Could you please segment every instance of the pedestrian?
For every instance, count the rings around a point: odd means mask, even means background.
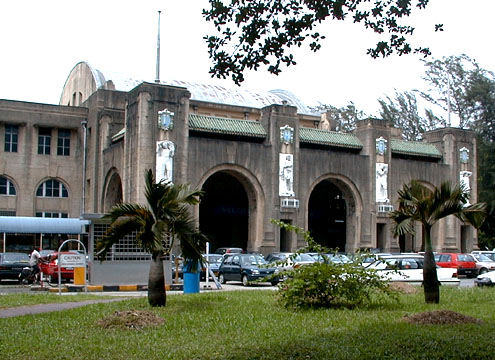
[[[39,261],[40,263],[41,256],[37,249],[34,247],[31,253],[30,258],[30,267],[32,268],[33,274],[35,279],[37,279],[38,275],[40,272]]]

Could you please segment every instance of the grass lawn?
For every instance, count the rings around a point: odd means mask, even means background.
[[[392,304],[378,309],[293,311],[282,308],[275,300],[275,294],[270,291],[235,291],[169,296],[166,308],[150,308],[145,297],[113,303],[91,305],[66,311],[1,319],[0,359],[390,359],[494,359],[493,341],[495,330],[495,289],[483,288],[441,288],[441,305],[425,305],[422,290],[415,294],[401,295],[400,304]],[[160,325],[139,330],[127,328],[104,328],[97,323],[116,312],[126,310],[145,311],[153,313],[165,321]],[[482,324],[442,325],[413,325],[403,320],[403,316],[441,309],[451,310],[482,320]]]

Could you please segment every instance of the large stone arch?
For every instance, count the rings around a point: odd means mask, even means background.
[[[214,167],[206,172],[201,178],[198,185],[201,188],[212,175],[220,172],[224,172],[232,176],[242,184],[247,195],[249,210],[248,229],[247,250],[257,251],[262,246],[265,199],[265,196],[261,184],[252,172],[238,165],[232,164],[223,164]],[[199,206],[194,207],[194,215],[198,222],[199,220]]]
[[[113,206],[123,201],[122,183],[121,178],[116,168],[111,168],[108,172],[105,178],[104,188],[101,207],[104,213],[108,212]]]
[[[305,201],[305,207],[306,211],[305,216],[305,228],[309,230],[309,208],[310,198],[317,185],[324,181],[329,181],[340,190],[343,195],[346,202],[346,233],[345,252],[353,252],[360,247],[362,217],[363,207],[363,201],[360,193],[356,185],[348,178],[342,175],[336,174],[325,174],[314,180],[309,188]]]

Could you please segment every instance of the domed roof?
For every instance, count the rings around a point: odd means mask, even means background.
[[[208,84],[177,80],[163,80],[160,84],[183,87],[188,89],[191,94],[191,100],[229,105],[262,108],[269,105],[286,103],[289,105],[297,107],[298,113],[303,114],[315,115],[302,101],[289,91],[283,90],[272,90],[268,92],[256,92],[238,87],[234,88],[229,88],[219,85]],[[96,85],[96,88],[102,88],[113,89],[123,91],[130,91],[145,80],[136,80],[121,74],[108,72],[104,73],[94,68],[87,63],[81,62],[75,66],[68,78],[70,79],[77,75],[75,70],[84,65],[88,71],[84,72],[84,76],[91,76],[92,83]],[[67,92],[65,88],[69,82],[66,82],[63,93]],[[85,94],[83,101],[91,94]],[[72,93],[73,89],[69,92]]]

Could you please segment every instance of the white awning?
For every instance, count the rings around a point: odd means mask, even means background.
[[[84,225],[90,224],[90,220],[84,220],[77,218],[53,218],[31,217],[9,216],[0,216],[0,233],[18,233],[31,234],[38,233],[77,234],[84,233]]]

